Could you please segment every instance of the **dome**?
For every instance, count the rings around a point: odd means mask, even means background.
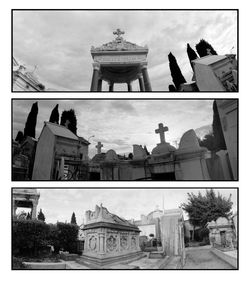
[[[152,150],[152,154],[154,155],[159,154],[163,154],[170,153],[176,151],[176,148],[174,146],[170,145],[171,144],[166,142],[164,143],[157,144],[157,146]]]

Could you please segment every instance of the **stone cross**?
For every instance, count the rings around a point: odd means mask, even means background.
[[[98,142],[98,144],[96,146],[97,150],[97,154],[101,154],[101,149],[103,146],[104,145],[100,142]]]
[[[158,126],[159,126],[158,129],[155,130],[156,135],[157,134],[160,134],[160,139],[161,143],[165,143],[165,132],[169,131],[168,130],[168,127],[166,126],[164,127],[162,123],[159,123]]]
[[[119,27],[117,30],[112,33],[115,35],[117,35],[117,38],[121,38],[121,35],[125,34],[125,32],[120,30]]]

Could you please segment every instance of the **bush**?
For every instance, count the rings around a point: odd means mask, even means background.
[[[49,232],[49,226],[43,222],[36,220],[14,220],[13,222],[12,237],[13,255],[30,256],[37,256],[48,247],[49,241],[47,240]]]
[[[57,240],[55,244],[61,248],[65,251],[67,251],[70,253],[78,253],[77,240],[78,236],[78,232],[79,228],[78,226],[74,224],[70,224],[58,222],[57,225]]]
[[[22,259],[20,258],[13,257],[12,262],[12,269],[26,269],[26,266],[24,264]]]

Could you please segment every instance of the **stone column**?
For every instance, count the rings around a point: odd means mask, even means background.
[[[100,246],[99,250],[100,254],[104,254],[105,252],[104,246],[105,244],[105,234],[103,233],[99,233],[99,248]]]
[[[113,82],[109,82],[109,92],[113,92],[114,83]]]
[[[139,74],[138,80],[139,80],[140,91],[143,92],[145,92],[145,88],[142,74]]]
[[[93,92],[97,92],[98,90],[98,85],[99,75],[100,65],[97,63],[93,63],[93,74],[92,78],[91,87],[90,91]]]
[[[37,209],[38,201],[36,200],[34,201],[32,201],[32,205],[33,205],[31,212],[31,217],[32,219],[36,219]]]
[[[98,90],[97,88],[98,92],[100,92],[102,91],[102,79],[99,79],[98,82]]]
[[[144,82],[145,90],[145,91],[149,92],[153,91],[152,90],[150,82],[148,73],[147,68],[147,63],[145,62],[141,64],[141,68]]]
[[[132,92],[132,86],[130,82],[127,83],[128,91],[128,92]]]

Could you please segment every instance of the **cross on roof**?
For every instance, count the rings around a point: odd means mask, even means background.
[[[168,130],[168,127],[166,126],[164,127],[162,123],[159,123],[158,125],[158,129],[155,130],[156,135],[157,134],[160,134],[160,139],[161,143],[165,143],[165,132],[169,131]]]
[[[101,149],[103,146],[104,145],[100,142],[99,141],[97,145],[96,146],[98,155],[99,154],[101,154]]]
[[[122,35],[126,33],[124,31],[120,31],[122,30],[118,28],[117,30],[112,33],[115,35],[117,35],[117,39],[121,38],[121,34]]]

